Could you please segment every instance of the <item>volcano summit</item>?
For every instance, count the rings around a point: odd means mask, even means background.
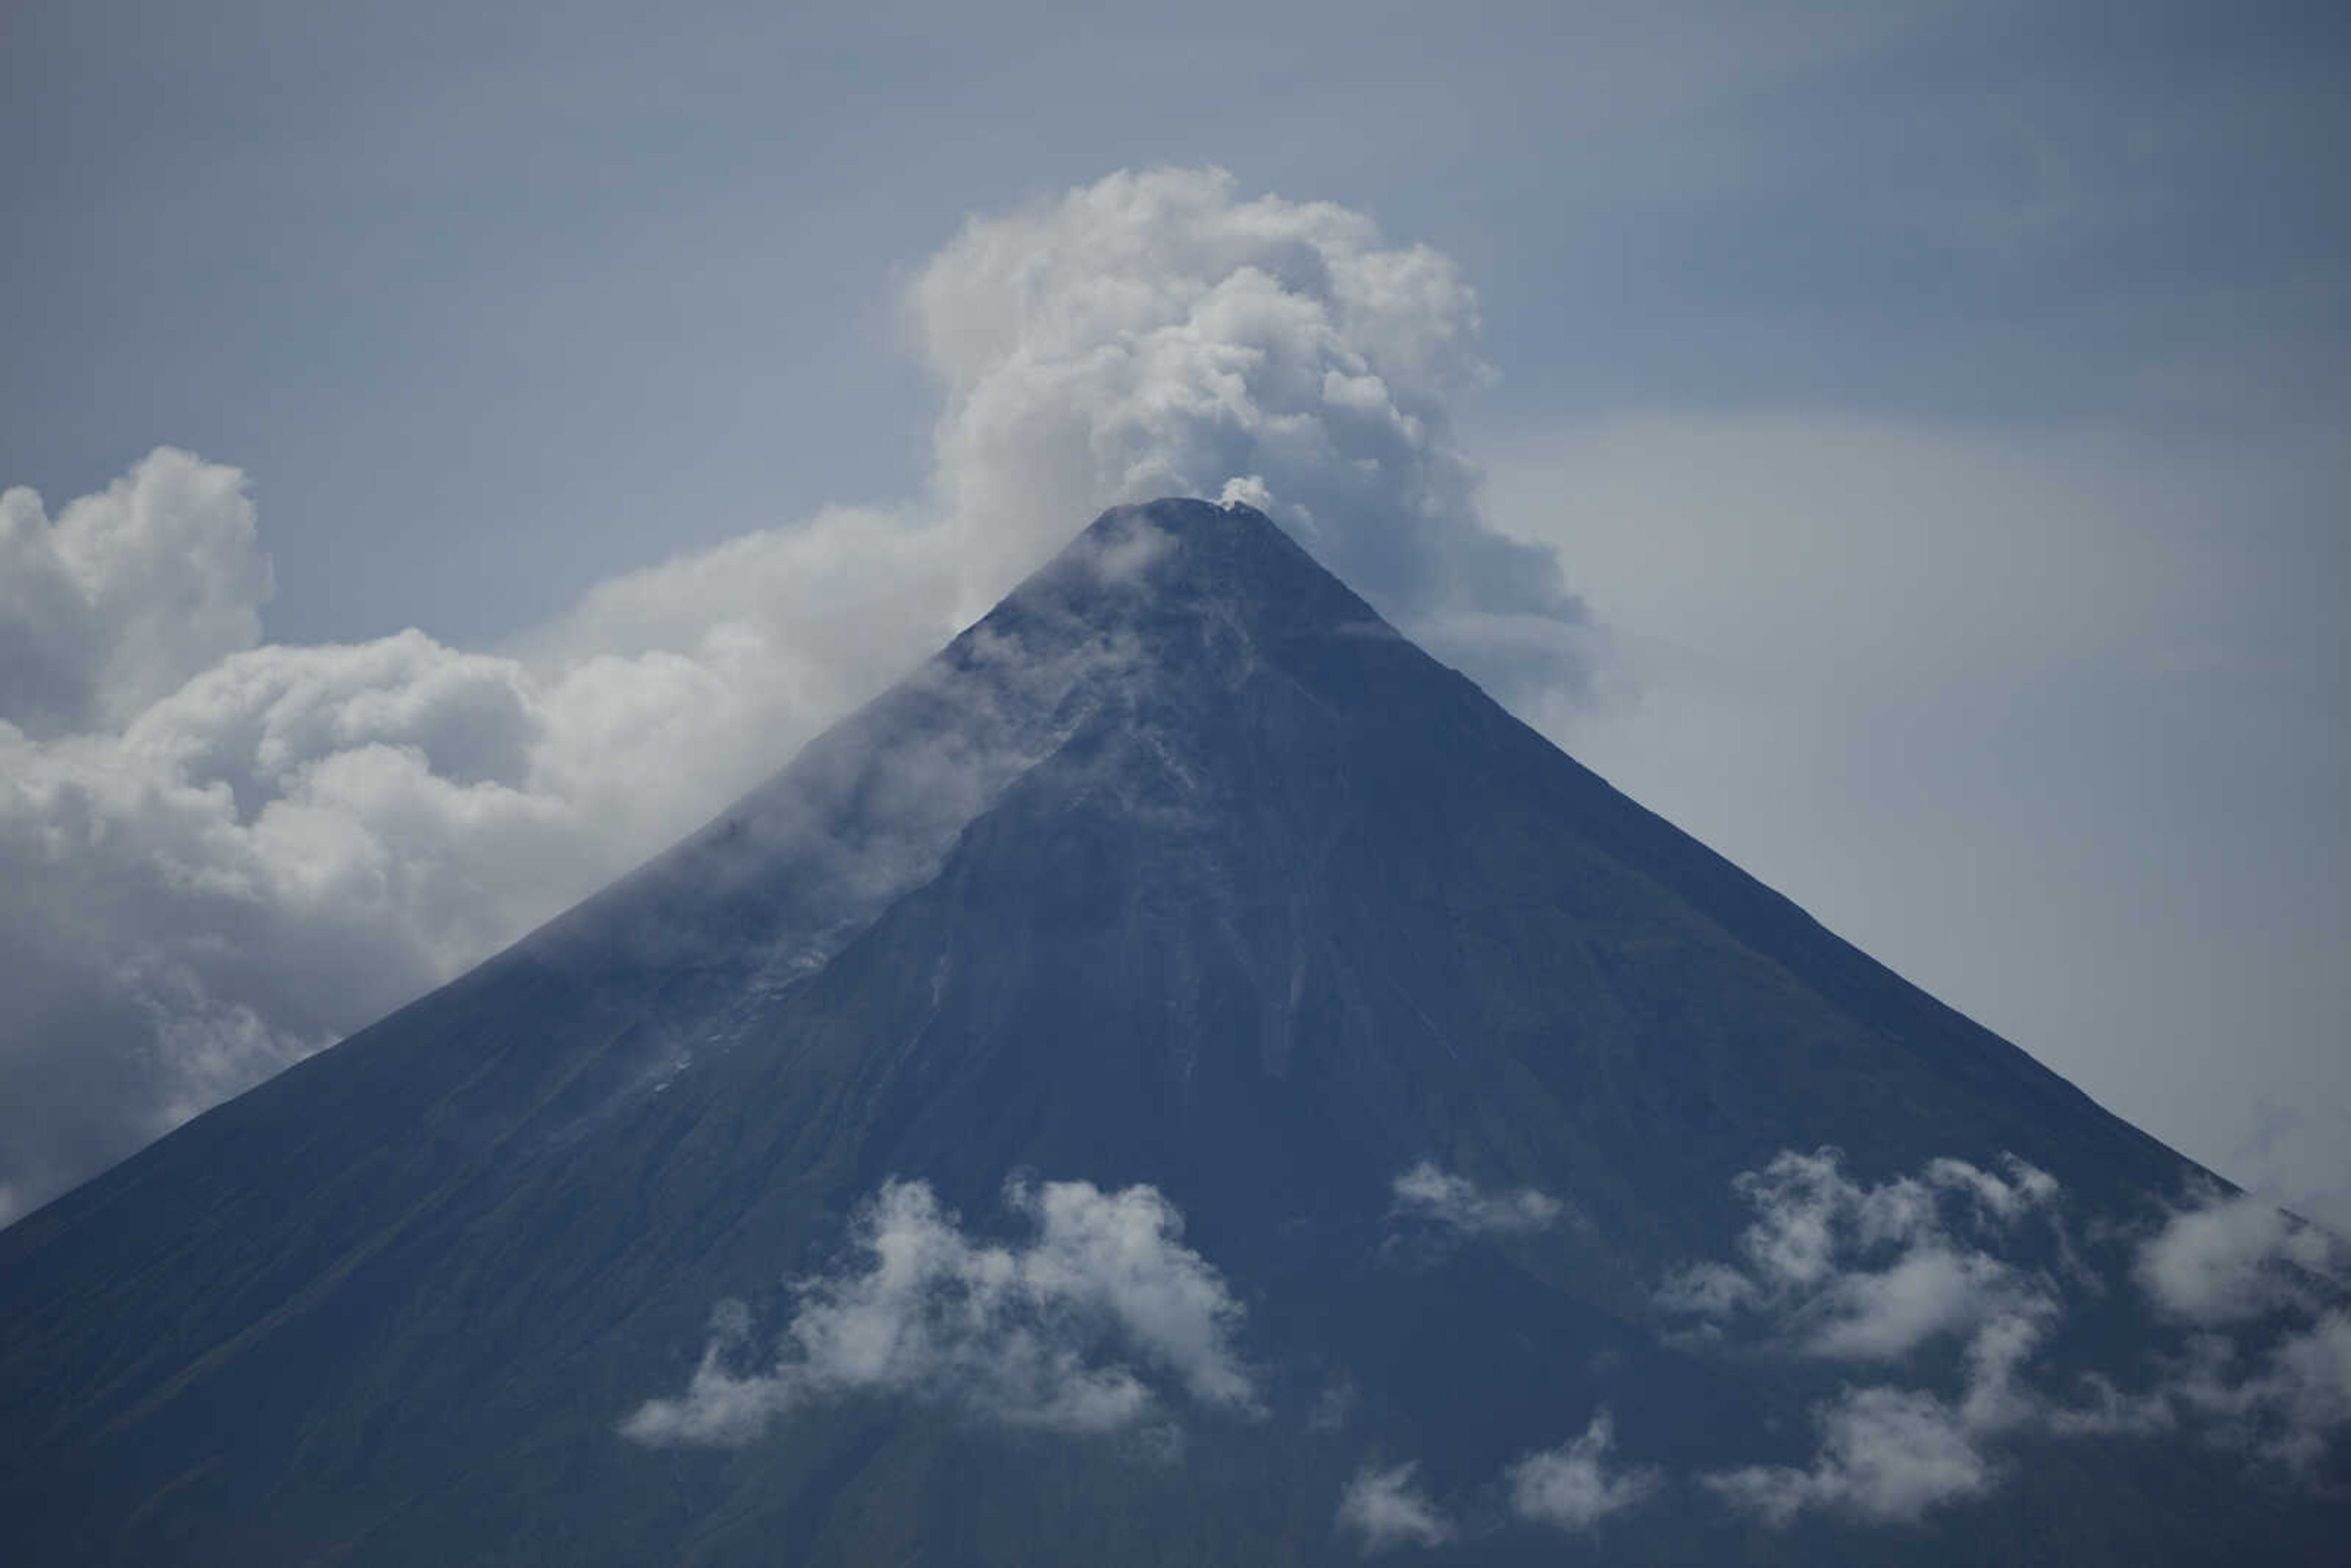
[[[1166,500],[1113,511],[945,651],[702,832],[460,979],[229,1103],[0,1234],[0,1505],[17,1561],[43,1563],[1310,1563],[1382,1553],[1467,1563],[2189,1563],[2340,1561],[2351,1367],[2342,1250],[2326,1235],[2240,1197],[1609,787],[1408,642],[1256,511]]]

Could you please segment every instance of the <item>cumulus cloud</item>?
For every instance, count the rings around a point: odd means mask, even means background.
[[[1558,1199],[1529,1186],[1504,1193],[1487,1193],[1468,1179],[1424,1161],[1395,1179],[1393,1213],[1468,1235],[1531,1233],[1551,1228],[1566,1215],[1565,1206]]]
[[[1246,1416],[1259,1408],[1254,1385],[1232,1343],[1243,1313],[1217,1270],[1181,1242],[1181,1214],[1149,1186],[1107,1194],[1085,1182],[1007,1185],[1007,1206],[1029,1222],[1034,1235],[1022,1246],[993,1245],[969,1238],[923,1182],[892,1181],[860,1212],[850,1261],[793,1285],[794,1309],[770,1359],[744,1368],[753,1338],[748,1311],[737,1302],[720,1307],[706,1350],[683,1396],[649,1401],[622,1423],[623,1435],[648,1445],[736,1446],[757,1439],[777,1419],[816,1401],[881,1393],[950,1404],[984,1418],[1077,1433],[1102,1433],[1134,1427],[1178,1393],[1201,1408]]]
[[[160,446],[102,492],[73,500],[52,523],[35,492],[20,486],[0,491],[0,715],[28,734],[46,736],[120,724],[224,655],[251,646],[259,638],[259,611],[272,591],[269,566],[258,546],[254,509],[237,471],[204,463],[188,453]]]
[[[1006,216],[973,219],[912,281],[906,308],[945,395],[927,494],[901,507],[837,507],[606,581],[563,616],[491,653],[454,649],[415,631],[352,646],[285,647],[260,639],[270,578],[244,474],[165,447],[52,518],[29,489],[0,495],[0,1178],[16,1210],[44,1199],[183,1119],[444,980],[696,826],[768,774],[822,726],[913,666],[1108,504],[1176,491],[1259,503],[1398,620],[1491,681],[1573,682],[1578,606],[1562,589],[1551,552],[1499,539],[1476,513],[1475,476],[1452,442],[1449,403],[1481,379],[1474,296],[1445,256],[1384,242],[1368,218],[1333,204],[1244,197],[1219,171],[1124,172]]]
[[[758,779],[847,692],[812,690],[819,675],[762,642],[761,625],[716,618],[689,645],[524,658],[462,653],[413,631],[353,646],[253,646],[230,653],[145,706],[123,726],[43,738],[0,721],[0,1174],[36,1199],[455,974],[694,827]],[[239,496],[235,472],[206,465],[194,494]]]
[[[1660,1473],[1653,1469],[1623,1469],[1612,1466],[1607,1458],[1614,1442],[1613,1417],[1604,1408],[1595,1414],[1583,1434],[1565,1445],[1526,1456],[1510,1467],[1506,1477],[1513,1510],[1520,1518],[1571,1531],[1589,1531],[1604,1518],[1634,1507],[1652,1496],[1661,1485]]]
[[[1391,1467],[1365,1465],[1349,1482],[1343,1491],[1336,1517],[1336,1529],[1366,1553],[1379,1553],[1402,1546],[1435,1547],[1453,1539],[1454,1527],[1416,1482],[1417,1463],[1408,1462]]]

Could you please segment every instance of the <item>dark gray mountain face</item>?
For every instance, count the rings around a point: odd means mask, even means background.
[[[1242,1563],[1351,1562],[1365,1552],[1484,1562],[2339,1562],[2345,1472],[2323,1366],[2335,1305],[2322,1244],[2299,1239],[2294,1282],[2239,1312],[2151,1294],[2148,1245],[2200,1173],[1609,788],[1409,643],[1257,513],[1165,501],[1114,512],[938,657],[698,836],[450,986],[210,1114],[0,1236],[0,1555],[29,1563]]]

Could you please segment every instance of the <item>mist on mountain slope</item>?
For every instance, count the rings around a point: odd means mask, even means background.
[[[0,496],[0,1214],[1,1224],[181,1122],[458,972],[698,824],[980,612],[1102,506],[1167,492],[1235,497],[1264,507],[1405,627],[1506,694],[1579,690],[1586,622],[1548,549],[1505,540],[1485,526],[1451,425],[1454,401],[1482,381],[1475,296],[1445,256],[1385,241],[1365,215],[1332,204],[1247,196],[1219,170],[1132,172],[964,227],[912,277],[904,308],[943,394],[925,494],[895,505],[837,507],[604,582],[565,615],[494,651],[456,650],[415,629],[358,645],[289,646],[263,638],[271,580],[254,485],[235,466],[161,446],[103,491],[49,511],[26,488]]]

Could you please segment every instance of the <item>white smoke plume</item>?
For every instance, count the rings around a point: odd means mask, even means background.
[[[1450,259],[1424,246],[1388,247],[1368,216],[1332,204],[1238,198],[1236,182],[1221,170],[1123,172],[1008,217],[975,221],[926,267],[911,291],[914,322],[947,396],[937,435],[936,485],[944,515],[1028,558],[1081,517],[1113,502],[1176,494],[1246,501],[1289,527],[1325,563],[1413,634],[1461,656],[1483,679],[1542,683],[1573,678],[1582,608],[1564,590],[1553,558],[1493,533],[1476,510],[1477,473],[1453,443],[1451,405],[1491,374],[1479,356],[1476,298]]]
[[[29,489],[0,493],[0,1224],[196,1113],[457,973],[709,818],[829,722],[915,664],[1108,504],[1172,492],[1253,500],[1405,625],[1490,681],[1573,686],[1580,614],[1548,553],[1497,538],[1475,510],[1476,476],[1452,443],[1450,405],[1482,379],[1474,296],[1444,256],[1385,242],[1366,216],[1332,204],[1244,196],[1221,171],[1125,172],[1004,217],[975,218],[914,277],[906,310],[945,394],[927,494],[898,508],[835,507],[603,583],[567,614],[496,652],[459,651],[414,631],[354,646],[295,647],[261,640],[271,579],[245,475],[162,447],[106,490],[49,513]]]
[[[771,1359],[738,1371],[752,1339],[748,1312],[738,1302],[721,1305],[704,1356],[683,1396],[649,1401],[622,1424],[623,1435],[647,1445],[738,1446],[758,1439],[774,1421],[814,1402],[884,1394],[952,1405],[985,1418],[1079,1434],[1130,1429],[1177,1394],[1204,1408],[1246,1417],[1259,1409],[1252,1380],[1231,1343],[1243,1314],[1217,1270],[1181,1242],[1182,1216],[1149,1186],[1107,1194],[1085,1182],[1008,1185],[1006,1204],[1032,1225],[1033,1239],[1013,1248],[972,1240],[922,1182],[890,1182],[860,1214],[852,1261],[795,1283],[795,1309]]]

